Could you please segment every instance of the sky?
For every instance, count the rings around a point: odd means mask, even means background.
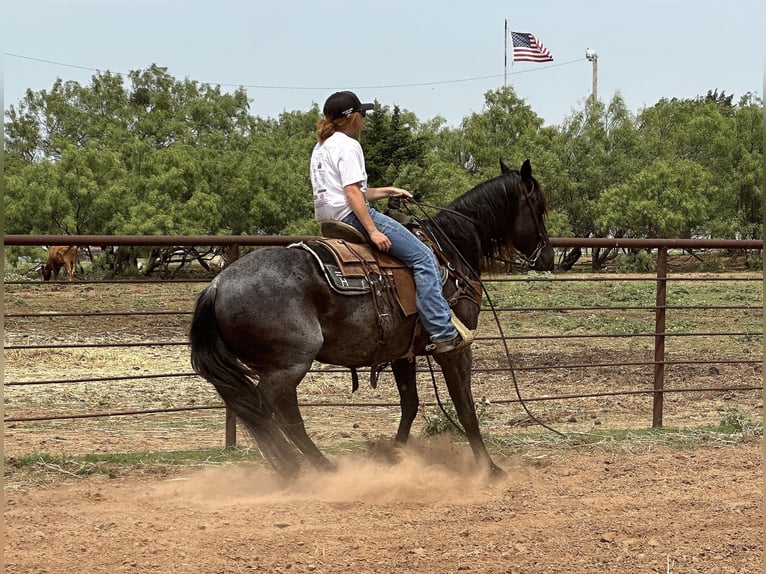
[[[0,0],[3,53],[3,109],[18,105],[27,90],[50,90],[57,78],[87,85],[98,70],[125,73],[158,64],[176,78],[217,85],[228,92],[242,85],[251,101],[250,114],[274,119],[284,112],[307,111],[338,89],[352,89],[362,100],[413,111],[421,122],[440,116],[453,128],[469,115],[483,110],[485,93],[508,84],[549,125],[559,125],[583,106],[592,93],[593,64],[585,58],[586,48],[597,52],[597,97],[607,104],[618,92],[634,114],[664,98],[693,98],[715,88],[738,98],[748,92],[763,95],[764,75],[766,4],[763,0],[730,0],[724,3],[705,0],[538,0],[522,2],[487,0],[41,0]],[[510,46],[506,66],[505,21],[510,30],[532,33],[552,52],[553,63],[512,62]]]

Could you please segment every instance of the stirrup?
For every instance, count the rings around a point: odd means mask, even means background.
[[[469,342],[465,341],[459,334],[452,339],[437,343],[431,343],[425,347],[426,352],[433,354],[438,354],[450,352],[463,348],[471,344]]]
[[[337,220],[320,220],[320,227],[322,236],[327,238],[340,239],[351,243],[362,244],[368,243],[367,239],[358,229],[351,225]]]
[[[462,338],[466,344],[471,344],[475,337],[474,332],[466,327],[455,314],[451,309],[451,321]]]
[[[433,354],[449,352],[471,345],[475,338],[474,332],[466,327],[455,314],[454,311],[450,310],[451,316],[451,321],[459,335],[450,340],[437,343],[431,343],[425,346],[426,352]]]

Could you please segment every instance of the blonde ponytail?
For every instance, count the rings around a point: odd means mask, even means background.
[[[354,113],[334,120],[323,117],[317,122],[316,135],[318,141],[320,145],[328,138],[338,131],[343,132],[349,135],[360,132],[362,125],[361,118],[357,118],[358,114]]]
[[[324,143],[325,140],[335,133],[336,129],[333,121],[323,117],[317,122],[316,135],[317,139],[320,144]]]

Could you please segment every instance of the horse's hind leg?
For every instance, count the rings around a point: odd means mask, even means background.
[[[401,415],[400,421],[395,439],[396,443],[403,445],[407,443],[413,422],[417,414],[419,401],[416,383],[416,363],[407,359],[397,359],[392,364],[392,371],[394,375],[400,397]]]
[[[261,373],[259,384],[267,395],[284,432],[293,443],[310,461],[315,467],[321,470],[334,470],[334,465],[321,452],[308,435],[299,409],[297,395],[297,386],[308,371],[308,367],[292,367],[294,368],[265,373]]]

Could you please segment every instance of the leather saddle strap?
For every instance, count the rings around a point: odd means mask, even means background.
[[[384,345],[388,343],[390,333],[392,329],[392,319],[391,314],[392,306],[391,301],[390,284],[385,277],[366,262],[364,257],[351,245],[347,243],[346,246],[349,251],[359,259],[361,265],[364,270],[370,284],[373,303],[378,320],[379,332],[379,343]],[[384,305],[380,298],[383,294],[387,295],[387,301],[384,303],[387,309],[383,309]]]
[[[376,312],[378,325],[378,344],[372,358],[370,373],[370,384],[372,388],[377,388],[377,381],[379,374],[387,363],[388,352],[387,348],[393,327],[393,313],[398,304],[396,294],[391,280],[382,273],[378,273],[370,268],[367,276],[370,284],[373,303]],[[347,248],[360,259],[366,271],[370,267],[356,251],[354,247],[347,244]],[[352,371],[352,388],[355,383],[358,388],[358,379],[354,382],[356,374]]]

